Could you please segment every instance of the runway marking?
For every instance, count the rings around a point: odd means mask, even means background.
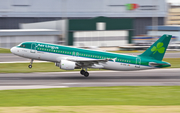
[[[140,82],[142,83],[138,82],[79,82],[77,83],[60,83],[63,84],[122,84],[126,83],[124,84],[128,83],[126,84],[135,83],[139,84],[150,83],[179,83],[180,84],[179,82]]]
[[[60,83],[62,84],[66,84],[66,86],[62,85],[64,86],[59,85],[61,86],[54,85],[54,86],[52,85],[48,86],[50,85],[35,85],[19,86],[0,86],[0,90],[9,90],[24,89],[38,89],[53,88],[62,88],[77,87],[97,87],[102,86],[100,87],[107,86],[180,86],[180,83],[178,82],[140,82],[142,83],[136,82],[105,82],[101,83],[97,82],[93,82],[87,83],[82,82],[80,83]],[[81,86],[74,86],[78,84],[81,84]],[[68,85],[70,86],[67,86]]]
[[[158,69],[144,70],[130,71],[115,71],[107,70],[93,71],[88,71],[91,73],[97,73],[110,72],[117,72],[121,73],[130,72],[134,72],[132,73],[136,72],[140,72],[153,71],[163,71],[161,70],[166,71],[180,71],[180,68],[171,68],[167,69]],[[64,74],[68,74],[79,73],[79,71],[74,71],[70,72],[36,72],[34,73],[43,74],[62,74],[60,73]]]
[[[63,83],[61,84],[71,85],[80,84],[82,83]]]
[[[0,62],[1,63],[30,63],[30,61],[14,61],[12,62]],[[48,61],[32,61],[35,63],[39,63],[46,62]]]
[[[180,86],[180,83],[178,82],[140,82],[142,83],[138,82],[100,82],[102,83],[98,82],[92,82],[86,83],[88,82],[84,83],[86,82],[82,82],[80,83],[71,83],[73,84],[69,83],[63,83],[61,84],[72,85],[80,84],[83,85],[92,85],[90,86],[86,86],[84,87],[99,86],[110,86],[108,85],[113,86]],[[68,86],[70,87],[74,87],[74,86]],[[75,86],[75,88],[76,87],[78,86]]]
[[[67,88],[70,86],[53,86],[39,85],[29,85],[27,86],[0,86],[0,90],[9,90],[22,89],[38,89],[51,88]]]

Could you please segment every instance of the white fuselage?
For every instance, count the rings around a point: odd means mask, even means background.
[[[21,57],[23,57],[31,59],[47,61],[54,62],[60,62],[61,60],[72,59],[79,59],[84,60],[82,59],[86,60],[93,59],[91,58],[82,57],[76,56],[68,55],[53,53],[47,52],[43,52],[35,50],[27,49],[23,48],[13,47],[11,50],[12,53]],[[116,70],[125,71],[136,70],[153,69],[156,67],[149,66],[145,66],[138,64],[125,63],[113,61],[108,61],[104,63],[99,63],[99,65],[95,65],[87,68],[100,68],[112,70]]]

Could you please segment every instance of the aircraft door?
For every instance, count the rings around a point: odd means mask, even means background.
[[[31,48],[30,52],[32,53],[36,53],[36,43],[35,42],[31,44]]]
[[[74,57],[79,57],[79,52],[73,52],[72,55]]]
[[[136,63],[135,67],[138,68],[140,68],[141,62],[141,60],[138,56],[136,59]]]
[[[75,52],[72,52],[72,56],[75,57]]]
[[[79,52],[76,52],[76,57],[79,57]]]

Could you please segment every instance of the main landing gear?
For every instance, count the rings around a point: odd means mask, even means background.
[[[27,66],[31,69],[32,67],[33,59],[31,59],[30,65]]]
[[[87,68],[85,68],[85,70],[83,69],[80,72],[81,75],[84,75],[85,77],[88,77],[89,76],[89,73],[87,72]],[[86,71],[85,71],[86,70]]]

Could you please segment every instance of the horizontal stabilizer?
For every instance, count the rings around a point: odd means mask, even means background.
[[[149,62],[149,65],[152,66],[160,66],[165,65],[169,66],[171,64],[161,63]]]

